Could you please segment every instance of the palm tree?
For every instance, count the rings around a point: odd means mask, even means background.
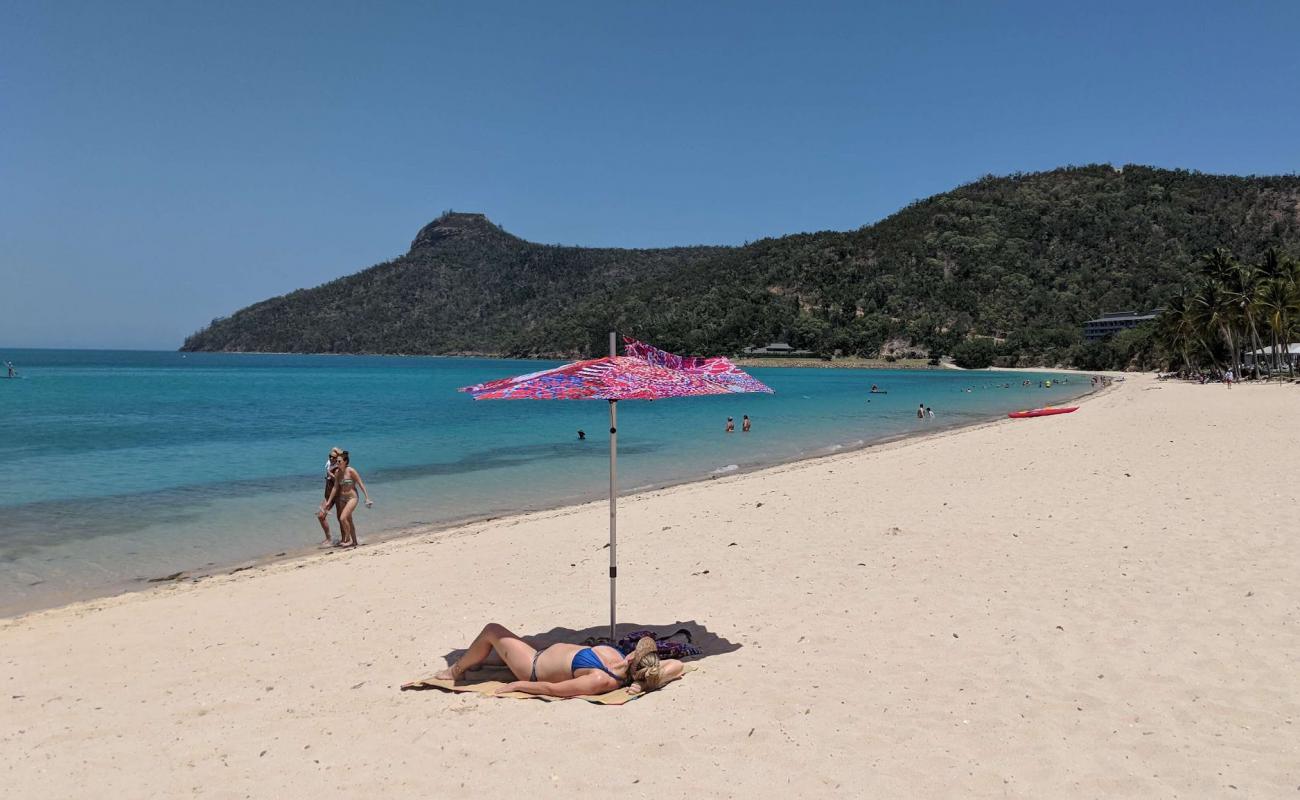
[[[1237,357],[1236,308],[1226,288],[1231,283],[1236,261],[1227,249],[1216,247],[1202,258],[1201,267],[1202,281],[1197,296],[1200,326],[1205,333],[1207,340],[1221,336],[1229,351],[1228,368],[1240,363]],[[1218,370],[1217,360],[1215,365]]]
[[[1225,372],[1238,362],[1238,340],[1236,332],[1239,308],[1234,299],[1217,281],[1210,280],[1203,285],[1194,298],[1197,326],[1205,335],[1204,345],[1216,370]],[[1229,356],[1229,363],[1225,369],[1220,367],[1209,341],[1217,336],[1227,345]]]
[[[1300,262],[1287,258],[1275,249],[1267,250],[1258,265],[1242,264],[1226,250],[1217,248],[1200,259],[1200,278],[1191,290],[1184,290],[1169,302],[1159,320],[1157,330],[1161,342],[1171,353],[1179,353],[1186,368],[1206,361],[1197,354],[1203,353],[1216,371],[1239,368],[1243,361],[1243,351],[1248,341],[1256,353],[1262,353],[1261,329],[1267,333],[1272,343],[1272,372],[1280,372],[1283,358],[1294,376],[1294,363],[1284,354],[1291,339],[1300,335]],[[1220,367],[1220,341],[1227,350],[1229,364]],[[1254,358],[1255,377],[1260,377],[1259,358]]]
[[[1264,278],[1258,294],[1258,302],[1261,319],[1271,333],[1273,371],[1280,372],[1284,359],[1290,373],[1294,376],[1294,366],[1289,355],[1289,346],[1294,328],[1300,319],[1300,264],[1281,258],[1274,249],[1269,250],[1260,269]]]
[[[1280,371],[1284,360],[1292,368],[1289,355],[1283,355],[1286,351],[1280,348],[1289,345],[1293,324],[1300,319],[1300,264],[1279,254],[1276,248],[1270,248],[1265,254],[1260,270],[1262,281],[1259,298],[1261,319],[1271,332],[1274,371]]]
[[[1257,319],[1259,315],[1259,297],[1263,285],[1260,269],[1254,265],[1238,262],[1230,274],[1230,281],[1225,288],[1238,308],[1237,318],[1242,326],[1241,339],[1244,345],[1245,334],[1249,333],[1252,352],[1262,354],[1262,345],[1258,332]],[[1254,356],[1253,361],[1254,378],[1258,379],[1260,375],[1259,358]]]
[[[1193,345],[1202,346],[1198,319],[1194,296],[1184,290],[1170,300],[1157,322],[1157,330],[1162,346],[1171,353],[1177,353],[1181,356],[1184,369],[1191,369],[1192,365],[1190,350]]]
[[[1176,353],[1181,356],[1184,369],[1190,368],[1190,363],[1185,346],[1186,341],[1178,321],[1185,306],[1185,295],[1181,294],[1172,298],[1156,321],[1156,332],[1158,340],[1163,348],[1171,353]]]

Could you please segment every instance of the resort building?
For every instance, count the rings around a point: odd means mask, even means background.
[[[1093,341],[1106,338],[1124,330],[1133,328],[1144,322],[1154,320],[1164,309],[1155,309],[1149,312],[1127,311],[1103,313],[1099,318],[1086,321],[1084,325],[1084,336],[1086,340]]]
[[[1278,347],[1281,363],[1300,367],[1300,343],[1291,343],[1287,345]],[[1261,364],[1268,365],[1273,363],[1274,348],[1270,346],[1257,351],[1243,354],[1244,361],[1248,365],[1253,366],[1257,359]]]
[[[807,350],[797,350],[787,343],[781,342],[774,342],[762,347],[751,347],[742,351],[744,356],[749,357],[795,357],[806,358],[815,356],[814,352]]]

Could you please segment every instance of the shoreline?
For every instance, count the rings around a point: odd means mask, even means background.
[[[857,369],[877,371],[893,370],[900,371],[935,371],[945,369],[945,364],[930,365],[927,359],[897,359],[893,362],[880,358],[841,357],[832,359],[787,357],[776,357],[758,358],[739,356],[729,359],[738,366],[745,368],[765,368],[830,369]],[[1050,367],[1039,371],[1053,371]]]
[[[931,365],[926,358],[908,359],[900,358],[892,362],[879,358],[844,356],[825,359],[819,357],[799,358],[784,357],[748,358],[742,355],[726,355],[737,366],[748,368],[777,367],[781,368],[842,369],[917,371],[957,370],[975,372],[998,371],[1045,372],[1067,372],[1085,374],[1130,374],[1056,366],[1012,367],[990,367],[973,370],[958,367],[950,361],[942,361],[937,365]],[[566,362],[594,357],[569,354],[560,356],[521,356],[465,352],[440,354],[424,353],[252,351],[226,350],[208,350],[70,347],[62,348],[40,347],[16,347],[11,349],[29,351],[110,353],[114,352],[147,353],[233,355],[364,357],[478,359],[528,362],[551,361]]]
[[[218,577],[233,575],[280,564],[331,558],[351,552],[365,552],[369,547],[495,523],[515,523],[532,515],[563,512],[607,502],[607,493],[592,492],[578,499],[569,498],[532,507],[505,510],[493,513],[471,515],[443,522],[376,531],[368,536],[366,544],[352,550],[315,544],[231,562],[179,570],[172,574],[137,578],[112,587],[79,591],[72,590],[55,601],[16,606],[0,612],[0,626],[36,614],[133,595],[147,594],[176,586],[193,586]],[[762,473],[810,462],[939,438],[956,433],[1014,421],[1002,414],[965,422],[941,424],[927,430],[888,434],[875,438],[833,445],[786,460],[735,465],[737,469],[643,485],[619,492],[620,502],[646,494]],[[1061,402],[1084,403],[1113,389],[1115,384],[1087,389],[1080,394],[1062,398]],[[1036,370],[1024,368],[1018,371],[1031,372]]]

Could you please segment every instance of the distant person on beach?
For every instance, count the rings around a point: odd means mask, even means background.
[[[586,436],[585,431],[581,429],[577,430],[578,440],[585,440]]]
[[[556,643],[539,650],[499,624],[486,625],[465,652],[455,663],[434,675],[439,680],[460,680],[467,672],[484,664],[494,653],[518,679],[499,688],[496,693],[516,692],[557,697],[604,694],[626,686],[635,694],[652,691],[681,676],[684,666],[680,660],[659,658],[655,641],[649,635],[640,639],[632,653],[625,656],[616,648],[606,645],[590,647],[574,644]]]
[[[742,418],[742,432],[750,432],[751,428],[751,422],[750,418],[746,414]]]
[[[325,477],[324,492],[325,504],[319,507],[316,516],[324,534],[323,545],[333,545],[328,516],[329,510],[333,504],[330,500],[334,486],[338,460],[341,450],[334,446],[329,452],[325,469]]]
[[[353,515],[358,502],[357,488],[365,497],[365,504],[368,509],[374,505],[358,472],[350,466],[350,455],[348,451],[340,451],[334,486],[330,496],[321,507],[322,512],[334,503],[337,511],[341,529],[340,547],[356,547],[358,543]]]
[[[916,415],[918,419],[924,419],[925,415],[925,408],[924,404],[920,404],[917,410]]]
[[[16,371],[11,361],[6,361],[7,375],[10,379],[16,377]]]
[[[734,421],[732,417],[728,417],[725,430],[726,433],[730,433],[734,432],[735,428]]]

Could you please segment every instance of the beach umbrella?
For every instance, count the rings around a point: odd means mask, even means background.
[[[617,334],[610,332],[610,356],[574,362],[550,369],[461,388],[476,400],[604,400],[608,402],[610,421],[609,521],[610,638],[615,640],[617,560],[617,402],[621,400],[646,400],[739,393],[773,393],[772,389],[741,370],[725,357],[687,357],[675,355],[624,336],[625,355],[617,355]]]

